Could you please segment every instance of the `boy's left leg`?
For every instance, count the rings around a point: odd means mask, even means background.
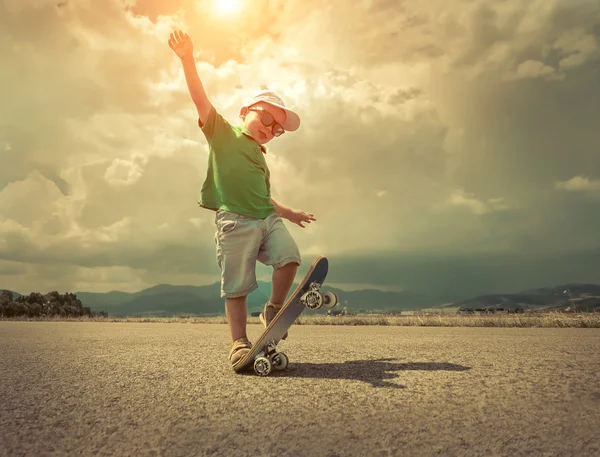
[[[274,270],[272,276],[272,291],[270,300],[266,304],[263,311],[260,316],[260,320],[266,328],[272,319],[276,316],[287,297],[296,275],[297,269],[301,262],[300,252],[296,243],[284,224],[280,216],[274,214],[265,220],[266,230],[266,235],[259,252],[258,259],[262,264],[273,266]],[[287,338],[287,331],[283,338]]]
[[[284,266],[274,270],[272,276],[272,289],[270,301],[271,305],[282,306],[289,292],[295,278],[298,266],[299,263],[293,262],[285,265]]]

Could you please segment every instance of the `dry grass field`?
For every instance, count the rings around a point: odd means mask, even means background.
[[[294,325],[322,325],[367,326],[377,325],[384,326],[458,327],[551,328],[600,328],[600,313],[565,313],[551,312],[549,313],[502,314],[463,315],[446,313],[442,314],[418,315],[395,315],[375,314],[335,316],[301,316]],[[5,318],[0,320],[8,321],[12,320],[19,321],[88,322],[125,322],[146,323],[223,324],[227,322],[223,315],[218,317],[89,317],[75,318],[56,317],[40,318]],[[248,324],[260,324],[258,317],[249,317]]]

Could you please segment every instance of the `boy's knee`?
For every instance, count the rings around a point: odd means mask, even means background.
[[[287,263],[280,267],[280,269],[290,270],[294,270],[298,268],[299,264],[298,262],[294,261]]]
[[[225,296],[226,300],[231,301],[242,301],[246,299],[247,297],[247,295],[235,295],[231,296]]]

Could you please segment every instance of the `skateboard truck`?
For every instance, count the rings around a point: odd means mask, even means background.
[[[301,303],[310,309],[318,309],[322,307],[326,309],[330,309],[338,304],[338,300],[336,295],[332,292],[327,292],[323,294],[320,292],[321,284],[312,282],[309,286],[309,290],[304,293],[300,298]]]
[[[268,376],[273,369],[278,370],[284,370],[288,365],[289,359],[285,353],[276,351],[276,340],[270,340],[259,354],[258,353],[254,360],[254,370],[257,375],[262,376]]]

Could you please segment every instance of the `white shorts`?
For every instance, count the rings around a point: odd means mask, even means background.
[[[256,260],[277,270],[290,262],[301,264],[301,258],[298,246],[287,229],[282,219],[278,214],[274,213],[264,219],[256,218],[218,209],[215,217],[216,231],[215,235],[217,264],[221,270],[221,297],[234,298],[248,295],[259,287],[256,278]]]

